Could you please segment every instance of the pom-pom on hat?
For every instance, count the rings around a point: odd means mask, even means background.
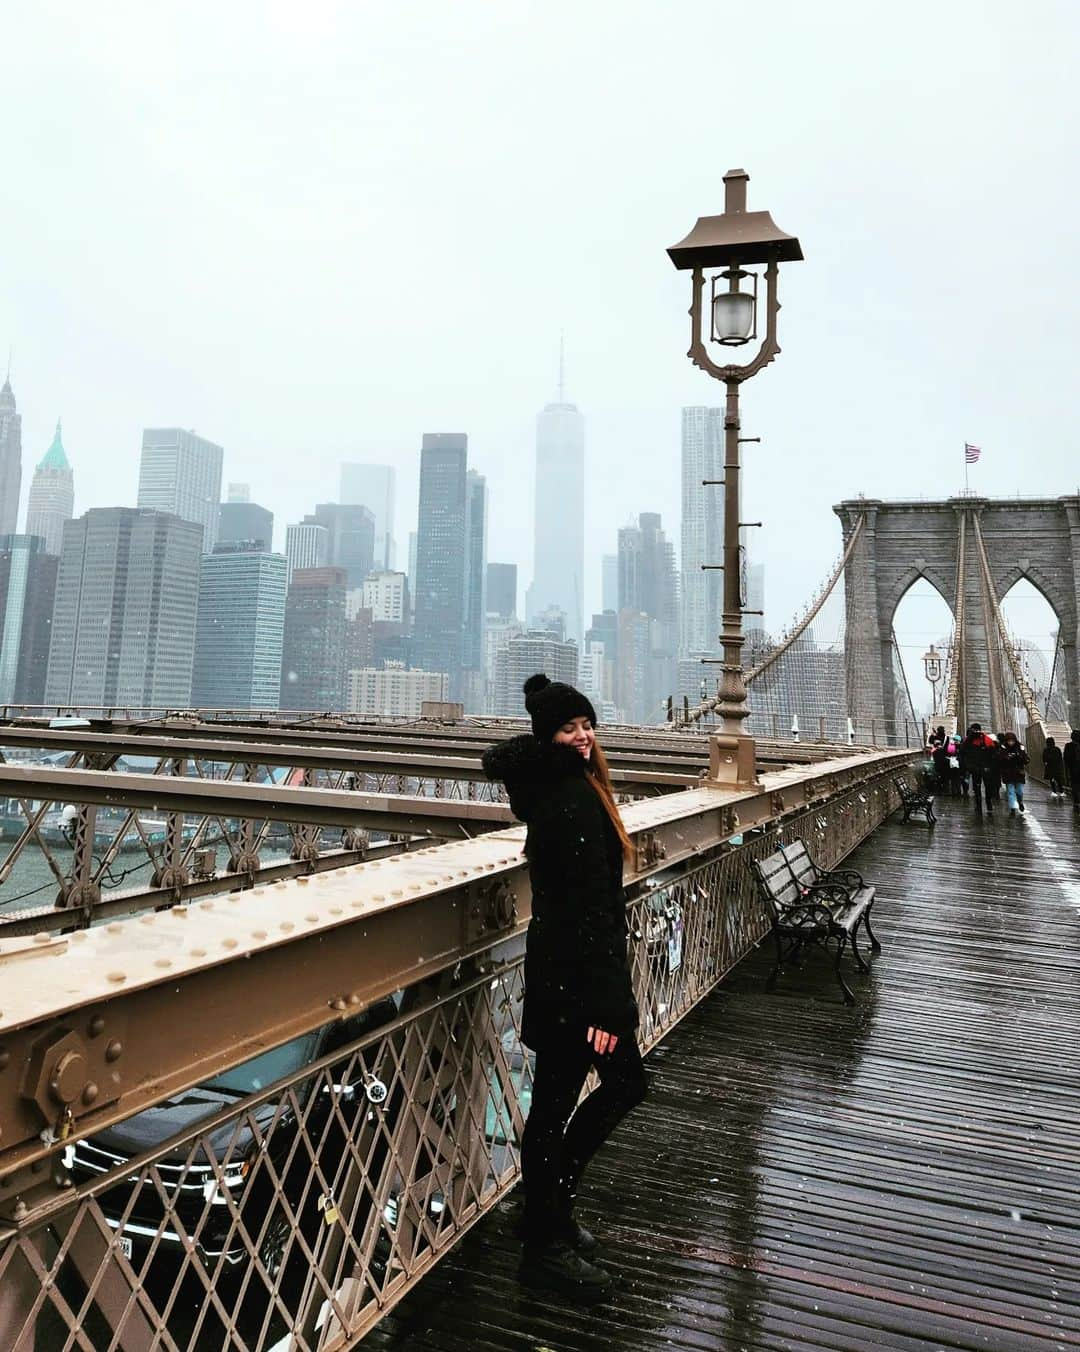
[[[550,742],[563,725],[577,717],[587,717],[595,728],[597,724],[597,717],[593,706],[586,696],[569,684],[550,681],[544,673],[536,673],[524,683],[525,706],[531,716],[533,734],[540,742]]]

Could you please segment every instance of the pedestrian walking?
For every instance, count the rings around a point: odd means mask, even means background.
[[[986,812],[991,815],[993,806],[986,778],[987,769],[996,764],[998,748],[993,738],[983,732],[979,723],[972,723],[959,749],[959,759],[963,770],[970,778],[975,811],[980,815],[983,810],[983,794],[986,790]]]
[[[1063,765],[1070,786],[1073,803],[1074,815],[1080,815],[1080,729],[1074,729],[1071,734],[1071,738],[1063,750]]]
[[[524,1276],[582,1293],[603,1291],[611,1278],[594,1260],[596,1241],[572,1216],[578,1187],[588,1162],[623,1117],[646,1096],[647,1082],[635,1035],[639,1019],[627,956],[626,905],[622,882],[624,861],[633,851],[615,802],[606,761],[595,735],[596,714],[589,700],[573,687],[537,673],[525,683],[526,707],[532,718],[532,733],[493,746],[482,757],[487,775],[506,784],[513,813],[527,824],[526,847],[532,893],[532,916],[527,934],[522,1039],[536,1054],[531,1105],[522,1143]],[[578,1099],[590,1069],[596,1069],[601,1084],[579,1106]]]
[[[1024,788],[1026,780],[1026,767],[1028,763],[1028,755],[1014,732],[1005,732],[998,753],[998,761],[1002,783],[1006,786],[1010,815],[1015,816],[1018,810],[1022,815],[1026,810],[1024,799]]]
[[[1047,782],[1051,798],[1063,799],[1064,765],[1062,749],[1057,747],[1055,739],[1048,735],[1043,752],[1043,764],[1044,776]]]

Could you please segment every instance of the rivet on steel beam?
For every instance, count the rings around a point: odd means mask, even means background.
[[[347,1007],[346,1002],[343,998],[339,997],[329,1002],[329,1007],[337,1011],[344,1011]]]
[[[79,930],[71,933],[69,937],[72,942],[85,943],[88,936],[86,931]]]
[[[385,894],[380,893],[378,894],[374,894],[372,898],[373,902],[383,902],[385,899]]]
[[[306,876],[298,876],[295,881],[302,886],[306,886],[309,882],[309,878]]]
[[[6,1068],[10,1061],[10,1052],[6,1049],[0,1047],[0,1071]]]
[[[305,916],[305,921],[310,924],[318,923],[319,918],[318,914],[310,913]]]
[[[252,932],[252,937],[257,940],[265,940],[268,936],[266,929],[257,929]]]
[[[85,1087],[82,1094],[82,1100],[85,1105],[89,1106],[96,1100],[99,1094],[99,1090],[97,1084],[93,1082],[89,1082]]]
[[[156,917],[153,913],[140,917],[140,923],[148,926],[154,924]]]
[[[291,932],[295,927],[294,922],[286,921],[280,924],[279,928],[286,933]]]
[[[117,922],[112,922],[106,926],[107,933],[118,934],[123,932],[123,926]]]
[[[88,1029],[90,1037],[98,1037],[104,1030],[106,1022],[104,1016],[100,1014],[96,1014],[91,1018]]]
[[[154,965],[161,969],[166,969],[172,966],[172,960],[168,958],[159,958],[155,960]]]
[[[235,949],[238,945],[238,940],[235,938],[230,936],[225,938],[222,942],[223,947],[230,949]]]
[[[199,958],[207,956],[207,950],[201,946],[199,947],[195,947],[190,950],[191,956]]]
[[[126,980],[126,974],[119,971],[115,971],[107,974],[107,981],[118,984]]]
[[[348,997],[348,1005],[353,1006],[358,1005],[361,1001],[361,996],[356,992],[351,992]]]
[[[120,1056],[123,1050],[123,1046],[120,1040],[115,1039],[108,1044],[105,1054],[105,1059],[109,1062],[115,1062]]]
[[[337,916],[342,915],[344,912],[342,906],[331,906],[330,909],[330,914]]]
[[[199,904],[199,909],[206,911],[214,910],[214,905],[213,901],[204,901]]]

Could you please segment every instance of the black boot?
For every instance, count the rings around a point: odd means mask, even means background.
[[[611,1276],[601,1268],[591,1262],[567,1243],[553,1242],[545,1245],[526,1244],[521,1263],[520,1274],[522,1280],[582,1295],[600,1295],[611,1286]]]
[[[578,1253],[590,1258],[594,1255],[598,1247],[598,1243],[594,1235],[578,1223],[572,1215],[568,1215],[560,1222],[559,1233],[559,1238],[568,1244]]]

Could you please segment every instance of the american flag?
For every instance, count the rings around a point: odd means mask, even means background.
[[[981,453],[981,448],[969,443],[965,443],[965,460],[967,464],[971,464],[975,463],[979,460]]]

